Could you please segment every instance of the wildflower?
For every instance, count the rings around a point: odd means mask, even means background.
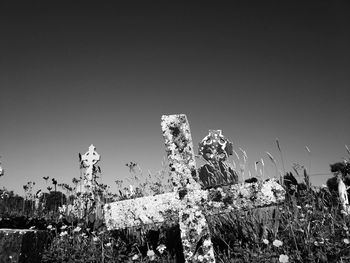
[[[133,261],[137,260],[139,257],[138,253],[137,255],[136,253],[132,258]]]
[[[66,209],[66,205],[62,205],[64,206],[57,208],[59,209],[59,213],[65,213]]]
[[[106,243],[105,246],[107,247],[111,247],[112,244],[109,242],[110,243]]]
[[[166,248],[167,247],[163,244],[161,244],[156,248],[159,253],[162,254],[163,254],[163,253]]]
[[[346,226],[347,225],[343,226],[343,229],[346,231],[348,231],[348,227]]]
[[[98,237],[93,237],[93,241],[96,242],[98,242],[99,238],[98,240]]]
[[[349,244],[350,243],[349,239],[345,238],[344,240],[343,238],[343,242],[346,244]]]
[[[29,228],[30,230],[35,229],[35,226],[33,226]]]
[[[80,232],[81,229],[78,225],[73,231],[73,232],[77,232],[75,233]]]
[[[276,247],[279,247],[283,245],[283,242],[279,240],[277,240],[277,239],[273,241],[273,245]]]
[[[279,262],[284,263],[288,263],[289,261],[289,257],[287,255],[281,254],[279,257]]]
[[[300,209],[301,209],[301,206],[297,205],[297,208]]]
[[[150,259],[152,262],[155,258],[155,252],[152,250],[148,250],[147,253],[147,255]]]
[[[53,226],[52,225],[48,225],[47,228],[47,229],[52,230],[53,230]]]
[[[204,239],[203,245],[204,247],[208,247],[211,246],[211,241],[207,239],[205,241]]]
[[[63,237],[67,235],[69,233],[66,231],[64,231],[60,233],[60,236]]]
[[[67,228],[67,225],[64,225],[60,228],[63,230]]]
[[[198,257],[197,258],[199,262],[203,262],[204,257],[202,255],[198,255]]]
[[[263,239],[262,242],[267,245],[269,244],[269,241],[267,239]]]

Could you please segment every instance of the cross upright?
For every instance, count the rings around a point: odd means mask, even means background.
[[[163,115],[161,123],[163,135],[165,142],[166,150],[169,162],[170,173],[174,189],[178,194],[180,206],[179,213],[179,223],[183,248],[184,256],[187,261],[197,260],[207,262],[215,262],[214,251],[211,240],[208,224],[201,208],[199,204],[201,200],[206,198],[203,192],[198,192],[201,188],[198,182],[195,159],[189,124],[185,115]],[[198,242],[201,242],[202,251],[195,256]]]
[[[276,204],[284,201],[285,190],[274,180],[254,183],[238,184],[202,190],[199,184],[189,124],[184,114],[177,115],[163,115],[161,121],[161,125],[169,164],[171,180],[174,188],[174,192],[110,203],[105,205],[105,220],[108,230],[119,229],[147,224],[161,223],[179,221],[184,257],[186,262],[215,262],[214,251],[207,222],[206,216],[227,213],[237,210],[244,210]]]
[[[83,183],[83,187],[82,192],[84,193],[88,193],[92,191],[92,188],[94,184],[93,179],[94,181],[93,175],[94,171],[93,170],[95,164],[100,160],[100,156],[96,151],[96,150],[95,146],[91,144],[89,147],[89,149],[85,154],[81,156],[81,162],[86,169],[84,173]]]

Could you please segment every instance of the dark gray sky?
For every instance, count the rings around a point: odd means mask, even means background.
[[[267,172],[274,176],[274,169],[265,152],[269,151],[279,160],[274,138],[279,138],[286,162],[286,169],[291,171],[291,162],[309,166],[309,159],[305,144],[311,149],[311,173],[329,173],[329,164],[341,160],[346,154],[344,144],[350,145],[350,114],[349,107],[350,89],[350,8],[348,2],[322,1],[231,1],[230,5],[211,2],[185,3],[162,1],[114,1],[113,5],[97,2],[93,4],[56,1],[33,2],[1,1],[0,6],[0,108],[1,116],[0,139],[0,156],[6,175],[0,179],[0,184],[19,193],[23,193],[22,186],[28,181],[35,181],[40,188],[44,186],[43,176],[55,177],[59,182],[70,183],[72,178],[79,176],[78,153],[85,153],[92,142],[102,157],[100,164],[103,172],[103,181],[112,186],[114,181],[130,175],[125,163],[132,161],[139,163],[141,167],[154,173],[160,169],[162,159],[165,154],[160,125],[161,114],[186,113],[190,123],[195,145],[207,134],[208,129],[220,129],[234,144],[236,151],[240,147],[246,150],[252,173],[254,173],[254,161],[264,157]],[[312,176],[315,184],[323,184],[329,175]]]

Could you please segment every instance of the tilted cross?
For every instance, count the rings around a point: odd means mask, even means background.
[[[284,201],[285,190],[275,180],[246,184],[239,184],[202,190],[198,182],[195,159],[192,140],[189,125],[185,115],[163,115],[161,123],[169,163],[170,173],[174,188],[174,192],[111,203],[105,205],[105,220],[108,230],[119,229],[147,224],[162,223],[178,221],[180,226],[184,257],[187,262],[215,262],[214,251],[206,218],[205,216],[227,213],[237,210],[244,210],[271,205]]]

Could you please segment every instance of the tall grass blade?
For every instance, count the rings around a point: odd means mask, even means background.
[[[276,138],[276,141],[277,147],[279,151],[282,164],[284,174],[286,174],[285,168],[283,155],[280,145],[278,138]]]
[[[240,159],[240,158],[236,151],[234,149],[233,152],[237,158],[239,161]]]
[[[346,144],[345,147],[347,151],[347,152],[350,156],[350,150]]]
[[[280,177],[281,182],[283,185],[283,178],[281,174],[279,173],[278,169],[277,164],[274,157],[268,152],[266,152],[266,153],[273,164],[274,164],[276,172],[276,178]]]
[[[305,148],[307,151],[309,155],[309,172],[311,175],[311,152],[308,146],[305,146]]]

